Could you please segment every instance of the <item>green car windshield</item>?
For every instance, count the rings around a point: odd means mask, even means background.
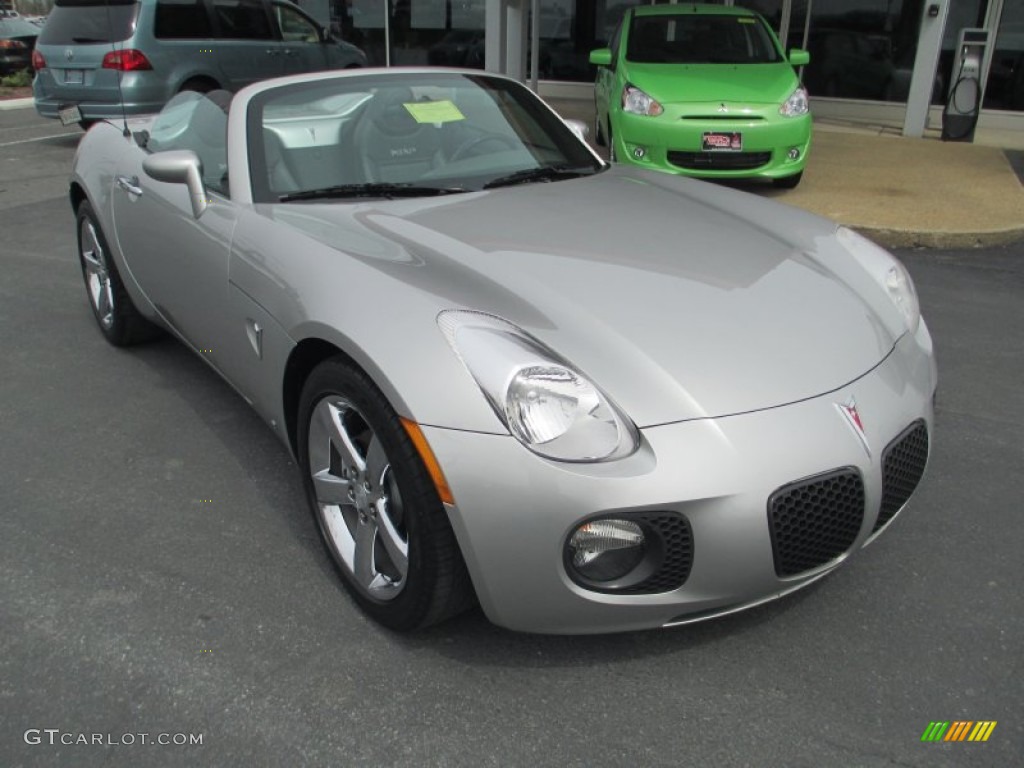
[[[763,23],[757,17],[726,14],[670,14],[666,15],[635,16],[631,25],[626,56],[628,61],[638,63],[698,64],[743,64],[776,63],[783,60]]]

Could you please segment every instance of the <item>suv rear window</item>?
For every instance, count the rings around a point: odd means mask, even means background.
[[[36,43],[44,45],[58,45],[123,42],[133,35],[139,3],[134,0],[56,0],[55,6],[49,15]]]

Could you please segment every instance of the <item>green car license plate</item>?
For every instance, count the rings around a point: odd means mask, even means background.
[[[742,151],[742,133],[738,132],[705,132],[702,136],[702,151]]]

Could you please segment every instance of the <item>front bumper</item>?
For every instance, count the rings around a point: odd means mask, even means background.
[[[446,475],[457,505],[447,508],[483,609],[492,622],[515,630],[557,633],[594,633],[659,627],[728,613],[775,598],[817,580],[874,537],[883,494],[882,452],[908,425],[921,420],[932,433],[935,369],[928,332],[922,321],[916,336],[905,335],[884,362],[857,380],[833,392],[792,405],[721,418],[696,420],[644,428],[641,450],[625,460],[603,464],[570,464],[547,461],[527,451],[514,438],[425,427],[424,432]],[[587,590],[568,578],[563,561],[564,542],[582,520],[597,513],[627,514],[662,510],[683,514],[692,528],[693,554],[691,573],[679,589],[653,594],[610,594]],[[853,468],[863,479],[864,515],[852,545],[828,562],[790,577],[778,577],[767,511],[771,494],[789,483],[840,468]],[[863,422],[867,448],[836,406],[854,396]]]
[[[655,118],[619,112],[613,132],[618,160],[652,169],[704,178],[778,178],[795,174],[804,170],[810,150],[812,123],[810,114],[792,118],[780,116],[776,104],[752,109],[734,106],[727,113],[718,113],[719,104],[670,105],[665,106],[665,113]],[[727,150],[703,151],[702,138],[705,133],[737,133],[742,135],[742,150],[738,152]],[[791,150],[799,154],[796,158],[789,157]],[[642,150],[642,157],[638,157],[638,148]]]

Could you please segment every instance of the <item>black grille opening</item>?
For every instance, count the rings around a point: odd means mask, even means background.
[[[808,478],[778,489],[770,497],[768,503],[768,517],[776,574],[781,577],[793,576],[825,564],[846,552],[854,542],[862,525],[865,506],[864,486],[859,472],[851,466]]]
[[[929,438],[926,424],[921,419],[912,424],[886,447],[882,457],[883,479],[883,492],[879,515],[874,526],[873,533],[878,531],[892,519],[909,499],[915,490],[923,476],[929,452]]]
[[[667,156],[668,161],[678,167],[693,170],[750,170],[766,165],[771,161],[771,152],[696,152],[668,151]]]
[[[635,586],[625,588],[617,591],[628,594],[647,594],[671,591],[682,586],[689,576],[693,561],[694,545],[692,531],[688,520],[681,515],[673,512],[644,512],[631,515],[627,519],[635,520],[645,529],[649,536],[652,532],[661,539],[663,557],[659,566],[651,576]]]

